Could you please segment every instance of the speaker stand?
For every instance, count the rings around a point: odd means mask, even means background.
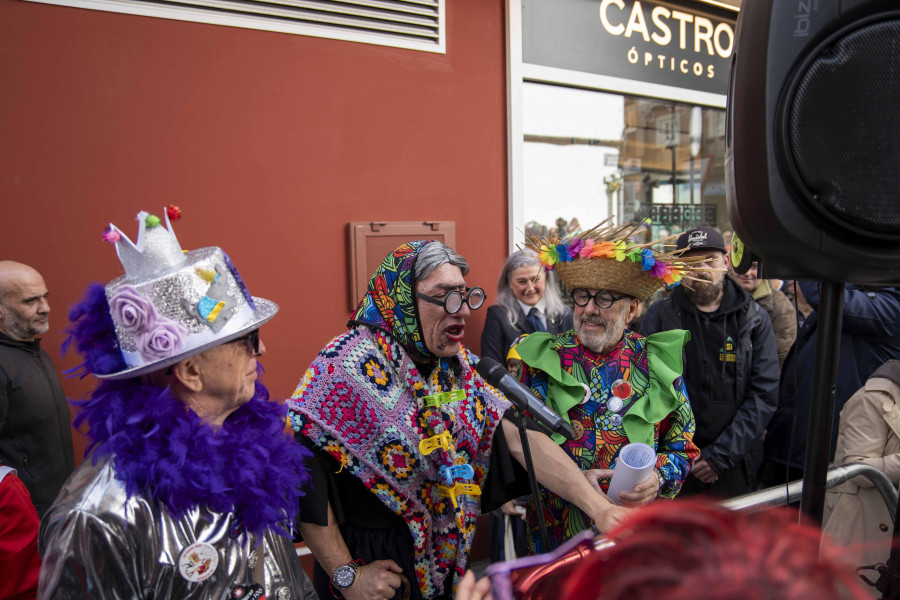
[[[831,441],[834,417],[834,399],[844,302],[845,283],[822,282],[820,286],[819,319],[817,326],[818,332],[810,402],[809,421],[804,470],[804,479],[800,509],[818,523],[822,522],[826,479],[831,447]]]

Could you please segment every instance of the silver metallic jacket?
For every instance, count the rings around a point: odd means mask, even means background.
[[[123,483],[117,479],[110,458],[102,459],[94,466],[88,457],[67,481],[55,503],[42,520],[39,544],[43,560],[38,595],[39,599],[231,599],[234,586],[253,582],[256,557],[264,550],[265,597],[271,600],[315,599],[316,595],[300,564],[291,541],[270,531],[264,535],[264,542],[258,549],[250,534],[235,532],[235,515],[214,513],[201,507],[176,520],[160,503],[142,496],[127,497]],[[200,582],[190,582],[179,573],[178,562],[182,551],[196,542],[211,544],[218,556],[218,564],[212,575]]]

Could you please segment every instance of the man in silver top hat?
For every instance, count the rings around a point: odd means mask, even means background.
[[[284,433],[285,408],[268,400],[268,392],[257,379],[259,357],[266,353],[258,328],[275,315],[279,307],[266,299],[251,297],[230,259],[219,247],[203,248],[183,254],[169,222],[181,211],[170,205],[163,224],[157,216],[139,213],[140,230],[137,245],[111,224],[103,239],[115,245],[126,274],[106,286],[89,286],[83,301],[71,310],[70,339],[84,358],[82,369],[102,380],[87,400],[81,401],[75,425],[88,424],[91,454],[72,475],[42,522],[40,547],[44,562],[39,585],[39,598],[273,598],[315,598],[287,536],[307,474],[304,461],[309,454]]]

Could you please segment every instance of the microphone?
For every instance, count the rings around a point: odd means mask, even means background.
[[[539,423],[554,433],[559,433],[569,440],[577,439],[575,433],[569,423],[561,416],[548,407],[545,403],[528,388],[509,375],[505,368],[496,361],[487,357],[482,357],[476,367],[477,373],[490,384],[501,391],[521,410],[525,410]]]

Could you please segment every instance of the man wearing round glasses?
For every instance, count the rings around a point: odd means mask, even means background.
[[[669,280],[673,282],[692,267],[677,261],[675,256],[655,252],[628,239],[625,229],[612,226],[565,239],[543,239],[534,247],[544,265],[555,269],[574,301],[574,329],[560,334],[532,333],[515,347],[524,364],[519,378],[571,425],[576,437],[570,441],[555,433],[554,439],[572,462],[591,475],[597,489],[605,493],[622,451],[629,443],[647,443],[657,456],[635,485],[611,500],[629,506],[640,506],[661,497],[670,499],[677,494],[699,451],[693,443],[694,419],[683,385],[681,355],[687,332],[677,330],[646,338],[625,328],[627,323],[637,315],[642,301]],[[590,519],[565,499],[547,489],[540,490],[550,547],[543,547],[533,502],[528,508],[528,540],[535,554],[552,550],[569,538],[592,525]]]
[[[636,298],[626,295],[618,295],[606,290],[590,290],[583,288],[577,288],[570,293],[575,304],[574,317],[575,329],[582,343],[598,354],[604,354],[621,340],[627,323],[635,317],[640,309],[640,301]]]
[[[316,561],[314,583],[321,598],[339,594],[349,600],[391,598],[450,598],[464,573],[478,515],[521,493],[515,485],[510,455],[523,462],[517,427],[502,417],[511,404],[475,372],[476,357],[462,345],[467,317],[486,301],[483,289],[466,285],[468,266],[464,258],[440,242],[415,241],[403,245],[391,252],[377,269],[345,332],[327,345],[306,372],[289,404],[291,425],[301,443],[315,453],[311,466],[314,493],[301,498],[300,530]],[[604,531],[623,518],[626,509],[610,504],[546,434],[530,431],[529,440],[538,480],[586,511]]]

